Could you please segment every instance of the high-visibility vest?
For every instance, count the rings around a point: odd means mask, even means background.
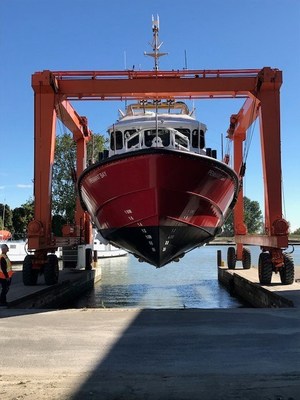
[[[13,274],[11,261],[9,259],[7,255],[3,254],[1,254],[0,257],[0,264],[1,262],[1,258],[4,258],[6,261],[7,272],[9,277],[11,278]],[[6,279],[6,278],[0,266],[0,279]]]

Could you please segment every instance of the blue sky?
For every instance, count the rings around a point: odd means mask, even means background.
[[[31,86],[31,76],[34,72],[44,70],[116,70],[131,69],[134,65],[136,69],[149,70],[153,67],[152,59],[145,57],[143,53],[151,50],[149,44],[152,38],[151,15],[160,14],[160,38],[163,43],[162,50],[170,54],[160,60],[160,70],[181,69],[185,66],[185,52],[187,56],[187,66],[191,69],[229,69],[273,67],[283,70],[283,84],[281,90],[281,119],[282,161],[285,217],[291,224],[291,231],[300,227],[300,187],[298,173],[300,166],[300,103],[299,99],[300,87],[300,0],[188,0],[184,2],[132,0],[128,3],[121,0],[12,0],[0,0],[0,72],[1,88],[0,93],[1,145],[0,168],[0,203],[6,203],[13,208],[19,206],[32,196],[33,160],[33,92]],[[209,146],[220,150],[221,134],[225,134],[229,124],[230,115],[239,111],[242,102],[235,100],[195,101],[198,118],[208,126],[207,139]],[[257,120],[247,162],[247,170],[245,180],[245,195],[251,199],[259,201],[263,209],[263,190],[258,122]],[[79,113],[88,117],[90,128],[97,133],[104,133],[117,117],[117,109],[125,105],[113,102],[77,102],[73,105]]]

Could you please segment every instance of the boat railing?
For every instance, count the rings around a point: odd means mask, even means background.
[[[190,145],[190,141],[188,137],[184,134],[176,130],[172,130],[172,135],[174,148],[176,148],[180,150],[189,151],[191,150]]]
[[[159,129],[149,140],[147,135],[149,135],[149,128],[145,129],[141,129],[131,134],[124,134],[124,144],[125,152],[157,147],[162,148],[171,148],[178,149],[184,151],[191,151],[190,140],[188,136],[172,128],[168,129]],[[165,137],[167,133],[168,137]]]
[[[143,138],[142,136],[143,134],[141,130],[138,131],[132,134],[125,134],[124,137],[125,151],[131,151],[141,149],[145,147],[144,145],[143,147]]]

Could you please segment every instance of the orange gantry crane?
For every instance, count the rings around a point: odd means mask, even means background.
[[[91,242],[91,226],[89,217],[77,200],[75,218],[75,225],[64,230],[64,238],[54,237],[51,231],[51,201],[52,167],[54,159],[57,117],[71,131],[77,144],[77,177],[86,168],[86,144],[91,137],[86,118],[78,115],[71,104],[72,100],[96,100],[101,101],[114,100],[181,99],[218,99],[245,98],[244,104],[241,109],[230,117],[228,136],[234,143],[234,169],[242,181],[244,173],[243,144],[247,135],[247,131],[257,117],[260,121],[261,151],[263,169],[265,206],[265,233],[261,235],[248,235],[244,221],[243,194],[242,185],[234,211],[234,226],[236,247],[228,248],[227,261],[229,268],[234,268],[237,260],[242,261],[244,268],[250,267],[250,258],[243,244],[252,244],[261,246],[262,252],[259,259],[259,277],[261,283],[270,283],[273,271],[280,272],[283,283],[291,283],[294,275],[293,261],[282,251],[288,247],[288,225],[282,214],[280,119],[280,89],[282,82],[282,74],[281,70],[264,67],[263,69],[223,70],[139,71],[51,71],[47,70],[33,74],[32,85],[34,92],[34,136],[35,140],[34,187],[34,220],[28,224],[28,248],[33,253],[25,258],[23,266],[23,280],[25,284],[35,284],[38,272],[43,270],[47,284],[56,283],[58,278],[58,263],[54,251],[61,245],[87,244]]]

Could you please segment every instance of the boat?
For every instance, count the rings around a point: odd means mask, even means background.
[[[27,254],[27,241],[23,240],[3,239],[2,240],[0,236],[0,247],[2,244],[6,244],[9,248],[8,256],[11,262],[14,263],[19,263],[23,262],[25,257]]]
[[[92,249],[97,252],[97,257],[98,259],[105,258],[117,257],[126,256],[128,253],[124,249],[116,247],[109,243],[104,239],[101,236],[96,230],[93,230],[93,245]]]
[[[14,240],[11,235],[9,236],[5,236],[0,234],[0,246],[5,243],[9,248],[8,256],[11,262],[15,264],[19,263],[23,263],[25,257],[29,254],[28,249],[27,240]],[[101,259],[101,258],[105,258],[118,257],[127,255],[127,252],[123,249],[118,248],[113,246],[109,243],[101,238],[97,234],[97,232],[94,232],[93,239],[93,250],[97,252],[97,257]],[[58,248],[56,252],[58,259],[62,259],[62,248]]]
[[[235,204],[239,189],[239,180],[233,169],[224,161],[217,159],[217,152],[206,146],[206,125],[195,118],[195,110],[190,111],[187,104],[177,99],[145,99],[128,105],[125,112],[120,111],[120,117],[108,130],[110,142],[108,151],[104,151],[99,160],[87,168],[81,175],[78,182],[78,190],[82,206],[90,215],[94,225],[103,238],[109,243],[130,252],[140,260],[161,268],[172,261],[178,261],[188,252],[213,240],[216,235],[220,233],[226,217]],[[155,69],[158,68],[158,58],[162,53],[158,52],[160,45],[158,41],[158,24],[155,20],[153,25],[154,39],[154,53],[148,54],[155,58]]]
[[[8,255],[9,258],[12,263],[19,263],[23,262],[24,259],[27,254],[27,241],[22,239],[16,241],[10,231],[4,230],[0,230],[0,247],[4,244],[8,245],[9,250]]]
[[[13,264],[22,264],[26,256],[31,253],[28,250],[28,244],[27,240],[21,239],[13,239],[12,235],[8,238],[7,239],[3,237],[1,239],[1,234],[0,237],[0,247],[2,244],[6,244],[9,248],[8,256],[10,260]],[[60,260],[61,257],[61,248],[59,248],[55,253]]]

